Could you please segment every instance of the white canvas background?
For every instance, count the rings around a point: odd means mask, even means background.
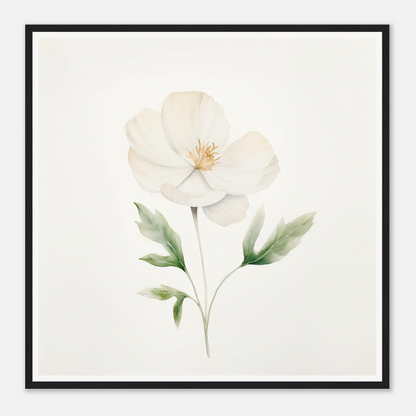
[[[375,379],[378,357],[376,300],[378,271],[377,247],[380,200],[378,176],[380,171],[380,98],[377,89],[377,40],[374,35],[334,36],[249,36],[239,39],[229,35],[204,38],[188,34],[172,38],[89,38],[87,33],[76,38],[40,38],[38,45],[38,154],[38,211],[39,227],[35,369],[40,379],[97,377],[162,378],[257,379],[283,379],[287,376],[302,380],[302,376]],[[191,293],[186,276],[178,269],[153,267],[136,259],[151,252],[163,253],[162,247],[142,237],[133,221],[139,220],[133,200],[163,213],[182,239],[186,261],[202,297],[202,282],[197,245],[189,208],[173,204],[160,195],[147,193],[135,182],[127,162],[128,145],[123,130],[126,122],[144,108],[160,110],[164,98],[171,92],[193,90],[206,92],[224,107],[230,126],[230,143],[250,131],[259,131],[271,142],[283,170],[269,189],[251,196],[246,220],[223,229],[210,221],[201,212],[201,231],[205,252],[210,295],[225,274],[241,263],[241,243],[251,219],[263,201],[266,208],[266,222],[259,242],[264,241],[282,216],[288,221],[306,212],[317,211],[315,224],[299,246],[277,265],[244,268],[229,279],[221,290],[214,305],[210,327],[211,359],[205,357],[201,319],[195,304],[185,301],[181,327],[178,332],[172,318],[173,300],[160,303],[135,295],[140,289],[166,284]]]

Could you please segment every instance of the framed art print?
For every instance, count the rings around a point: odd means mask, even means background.
[[[27,25],[26,34],[26,388],[389,388],[389,27],[385,25]]]

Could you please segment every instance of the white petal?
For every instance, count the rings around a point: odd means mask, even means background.
[[[186,178],[180,186],[176,187],[168,183],[164,184],[161,188],[162,194],[168,199],[178,204],[196,207],[202,207],[208,205],[214,204],[224,198],[227,192],[223,191],[215,190],[208,185],[198,169],[195,169],[191,175]]]
[[[206,214],[209,219],[218,224],[225,227],[236,222],[242,221],[245,217],[246,212],[249,206],[248,198],[244,195],[238,196],[227,195],[227,196],[217,203],[203,208],[204,213]]]
[[[208,183],[215,189],[227,189],[227,193],[233,195],[244,195],[249,193],[256,192],[256,188],[260,183],[275,155],[269,142],[259,133],[248,133],[237,141],[233,143],[220,153],[219,163],[213,166],[211,170],[204,171],[203,174]]]
[[[182,183],[187,176],[189,176],[194,168],[192,166],[188,165],[183,168],[162,167],[143,158],[139,155],[130,147],[128,157],[129,163],[133,171],[133,175],[141,187],[147,191],[152,192],[160,192],[161,186],[166,183],[176,186]]]
[[[248,193],[253,193],[258,192],[267,188],[268,188],[275,179],[280,171],[279,163],[277,158],[278,157],[274,156],[268,167],[265,169],[264,174],[260,182],[256,185],[257,186]]]
[[[131,147],[143,159],[149,162],[164,167],[174,167],[183,168],[190,164],[174,151],[170,146],[166,139],[160,114],[155,111],[146,109],[139,112],[135,118],[128,121],[125,127],[125,132]]]
[[[213,98],[202,92],[184,92],[180,93],[171,93],[164,101],[162,111],[162,119],[167,139],[174,150],[186,158],[187,149],[192,150],[198,145],[198,138],[203,145],[209,142],[215,144],[220,151],[225,145],[228,139],[229,124],[225,117],[223,108],[213,100]]]

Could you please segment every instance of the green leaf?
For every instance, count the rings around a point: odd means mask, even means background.
[[[251,223],[249,228],[243,241],[243,253],[245,259],[249,259],[253,257],[254,253],[254,246],[256,242],[264,223],[265,219],[265,211],[263,203],[260,208]]]
[[[145,289],[137,293],[140,295],[152,299],[163,300],[161,301],[167,300],[173,297],[178,298],[173,307],[173,315],[176,326],[178,328],[181,321],[182,313],[182,308],[184,300],[188,297],[188,298],[192,299],[190,296],[183,292],[175,289],[171,287],[165,285],[161,285],[160,288],[149,288]]]
[[[140,216],[141,222],[136,222],[142,234],[146,237],[162,245],[168,253],[168,256],[162,256],[158,254],[152,254],[139,258],[151,264],[160,267],[168,267],[170,266],[177,267],[185,271],[186,267],[182,250],[181,241],[179,235],[172,230],[164,216],[160,212],[156,210],[154,214],[142,204],[135,203]]]
[[[178,263],[171,257],[173,256],[163,256],[156,254],[153,253],[142,257],[138,260],[142,260],[148,262],[148,263],[158,267],[168,267],[172,266],[174,267],[178,267]]]
[[[182,313],[182,308],[183,302],[185,299],[185,297],[178,297],[173,307],[173,315],[176,327],[179,329],[179,325],[181,321]]]
[[[243,244],[243,250],[244,258],[242,266],[250,264],[255,265],[261,265],[273,263],[281,260],[300,243],[303,235],[312,227],[314,217],[316,213],[309,213],[301,216],[287,224],[282,219],[269,237],[267,241],[259,251],[254,250],[254,246],[257,239],[263,226],[265,217],[263,204],[254,218],[244,239]]]

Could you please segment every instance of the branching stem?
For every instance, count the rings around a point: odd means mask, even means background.
[[[240,265],[236,268],[226,275],[217,288],[212,299],[208,309],[208,297],[207,282],[204,259],[201,240],[198,221],[198,207],[191,207],[191,210],[195,228],[199,247],[201,262],[204,284],[205,299],[204,306],[205,312],[203,312],[197,293],[196,289],[190,275],[186,269],[186,273],[193,287],[197,301],[197,304],[200,310],[202,317],[204,325],[205,341],[207,353],[208,357],[210,357],[209,347],[208,332],[208,328],[211,311],[213,303],[220,288],[228,278],[236,271],[246,265]]]
[[[207,314],[208,302],[208,295],[207,280],[203,252],[200,234],[198,220],[198,207],[191,207],[191,210],[195,228],[199,247],[201,262],[202,271],[204,283],[204,296],[205,300],[204,305],[205,313],[202,313],[202,308],[201,311],[203,316],[204,324],[205,342],[207,351],[208,358],[210,356],[209,352],[208,329],[206,318]]]
[[[185,272],[193,288],[195,294],[196,300],[192,298],[191,298],[197,305],[200,311],[203,322],[205,341],[207,356],[210,357],[210,352],[207,331],[206,319],[203,311],[196,288],[190,275],[187,269],[185,267]]]
[[[220,288],[228,278],[229,277],[240,268],[244,267],[243,265],[239,265],[239,266],[226,275],[217,288],[212,299],[209,307],[208,314],[206,317],[206,329],[208,330],[209,321],[212,307],[213,303]]]

